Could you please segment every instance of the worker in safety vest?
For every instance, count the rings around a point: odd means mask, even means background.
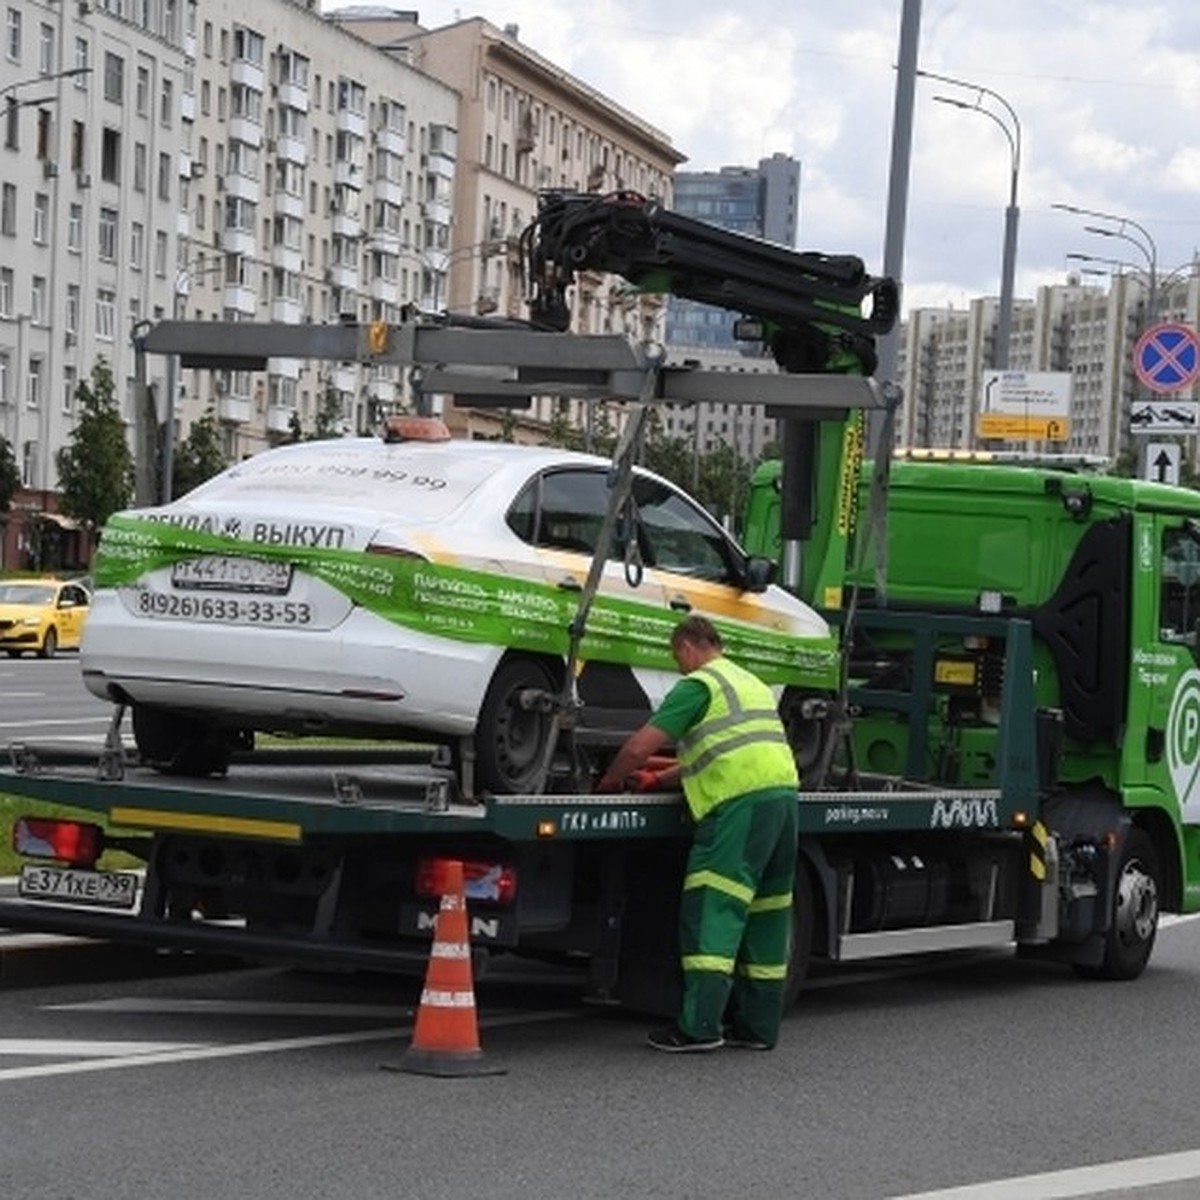
[[[680,921],[684,997],[676,1024],[648,1036],[651,1047],[672,1052],[713,1050],[726,1045],[770,1050],[778,1039],[783,1007],[797,841],[797,769],[770,689],[752,674],[723,656],[720,634],[708,619],[693,615],[673,631],[671,648],[684,678],[674,686],[647,724],[629,737],[595,787],[598,792],[614,792],[629,786],[645,791],[669,790],[681,783],[696,826],[683,886]],[[678,762],[663,771],[644,771],[645,762],[673,742],[677,744]]]

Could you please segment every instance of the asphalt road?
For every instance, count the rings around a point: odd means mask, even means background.
[[[102,743],[113,711],[113,705],[92,696],[81,682],[78,653],[61,651],[54,659],[43,660],[28,656],[16,658],[0,657],[0,746],[6,747],[14,740],[29,742],[47,740],[95,741],[98,746]]]
[[[669,1057],[647,1050],[640,1018],[578,1005],[572,982],[519,963],[477,984],[482,1040],[489,1063],[508,1068],[504,1076],[444,1081],[379,1069],[399,1061],[410,1036],[416,981],[309,976],[264,968],[0,990],[0,1175],[9,1194],[27,1200],[145,1196],[203,1200],[326,1197],[514,1198],[613,1197],[894,1197],[953,1187],[961,1197],[1111,1195],[1171,1198],[1200,1195],[1200,1139],[1193,1099],[1200,1061],[1195,1025],[1200,923],[1187,921],[1165,927],[1148,973],[1132,984],[1083,983],[1061,968],[1019,962],[1005,954],[915,960],[901,966],[821,976],[788,1018],[781,1047],[769,1054],[741,1051]],[[1019,1186],[996,1182],[1037,1173],[1039,1180]]]

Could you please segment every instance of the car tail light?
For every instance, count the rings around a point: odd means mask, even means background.
[[[505,905],[514,902],[517,886],[517,876],[514,868],[506,864],[475,860],[462,861],[465,897],[469,900],[483,900]],[[437,899],[446,891],[450,863],[456,860],[448,858],[421,858],[417,865],[415,889],[418,896]]]
[[[32,857],[58,859],[76,866],[93,867],[103,849],[104,836],[101,827],[92,823],[64,820],[21,817],[13,825],[11,838],[13,850],[20,854]]]

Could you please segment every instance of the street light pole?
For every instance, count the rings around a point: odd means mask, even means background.
[[[1147,269],[1147,302],[1145,328],[1153,326],[1157,320],[1158,306],[1158,252],[1155,240],[1145,227],[1130,217],[1064,203],[1055,203],[1050,206],[1057,210],[1110,222],[1110,226],[1086,225],[1083,231],[1104,237],[1120,239],[1136,248],[1146,261]],[[1126,448],[1130,447],[1132,437],[1129,413],[1121,413],[1120,443]]]
[[[974,83],[919,69],[918,75],[976,92],[974,104],[950,97],[934,96],[936,101],[969,111],[976,111],[992,120],[1004,133],[1010,147],[1010,168],[1008,201],[1006,205],[997,336],[993,353],[993,366],[1003,370],[1009,367],[1014,299],[1015,268],[1018,238],[1019,212],[1018,200],[1022,142],[1020,121],[1014,108],[1003,96],[989,88]],[[1008,120],[982,104],[986,96],[1001,106]]]

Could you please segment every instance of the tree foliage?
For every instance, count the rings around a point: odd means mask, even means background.
[[[8,511],[13,497],[21,487],[21,476],[12,447],[4,436],[0,433],[0,512]]]
[[[62,511],[93,529],[99,529],[112,513],[129,505],[134,489],[134,464],[127,438],[125,423],[116,400],[111,367],[101,358],[93,367],[90,381],[81,380],[76,390],[78,419],[67,443],[56,455]]]
[[[193,423],[186,438],[176,448],[173,465],[171,499],[182,496],[224,469],[228,464],[223,448],[221,432],[215,415],[211,408],[201,418]]]

